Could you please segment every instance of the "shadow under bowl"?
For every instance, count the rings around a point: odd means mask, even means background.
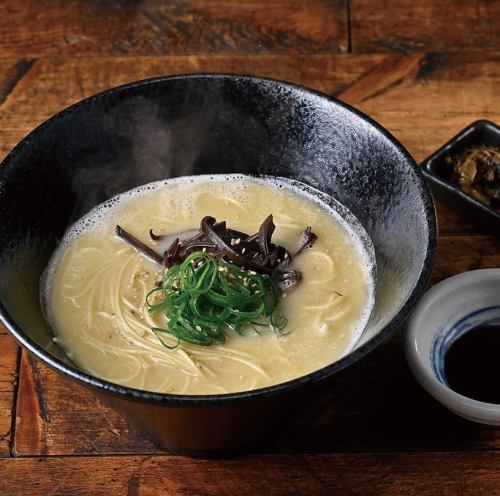
[[[288,417],[315,392],[315,386],[328,383],[328,379],[377,347],[399,327],[423,292],[429,280],[436,248],[436,223],[433,203],[420,171],[408,153],[386,130],[364,115],[340,101],[302,87],[278,81],[240,75],[200,74],[164,77],[132,83],[100,93],[66,109],[35,129],[8,155],[0,169],[0,318],[10,332],[29,352],[61,374],[89,388],[169,449],[196,454],[240,448],[257,440],[273,426]],[[357,217],[373,241],[377,266],[375,305],[369,323],[355,349],[341,360],[297,380],[257,390],[216,396],[196,396],[163,394],[133,389],[104,381],[77,368],[51,341],[52,334],[39,304],[39,280],[48,260],[68,226],[100,202],[142,184],[176,176],[233,173],[278,176],[298,180],[337,199]]]

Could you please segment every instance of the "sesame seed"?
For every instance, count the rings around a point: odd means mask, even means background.
[[[234,244],[236,245],[240,244],[241,240],[239,237],[238,239],[236,239]]]
[[[284,257],[286,259],[290,258],[289,257],[289,256],[288,252],[285,252]]]
[[[286,298],[287,297],[287,293],[283,293],[282,296],[282,298]]]
[[[254,271],[248,271],[248,274],[251,275],[256,275],[258,274]]]
[[[201,332],[202,330],[202,328],[198,325],[195,327],[198,332]]]
[[[230,242],[231,246],[234,246],[235,242],[235,239],[233,238],[231,238]]]
[[[243,255],[245,253],[246,249],[247,248],[243,248],[241,252]]]
[[[225,268],[223,267],[219,267],[218,270],[220,272],[225,272]]]
[[[204,251],[204,254],[207,250],[205,246],[202,250],[203,253]]]

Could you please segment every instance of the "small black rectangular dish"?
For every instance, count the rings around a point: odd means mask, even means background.
[[[422,170],[435,198],[441,201],[449,207],[475,222],[479,223],[493,234],[500,235],[500,213],[488,206],[482,203],[460,189],[461,188],[450,181],[450,166],[447,161],[447,157],[459,155],[471,146],[485,145],[500,148],[500,127],[488,120],[478,120],[469,125],[439,149],[421,163]]]

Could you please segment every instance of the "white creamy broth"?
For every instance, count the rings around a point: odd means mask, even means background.
[[[97,377],[122,385],[150,391],[180,394],[219,394],[260,388],[284,382],[312,372],[334,362],[351,350],[365,326],[373,305],[372,254],[365,251],[354,229],[342,221],[338,214],[325,205],[321,205],[290,182],[283,180],[266,180],[232,175],[189,178],[154,183],[116,197],[95,209],[69,229],[47,269],[42,286],[42,300],[57,341],[78,366]],[[285,336],[278,336],[270,328],[259,333],[249,327],[241,337],[228,329],[226,343],[207,346],[192,345],[182,342],[174,351],[164,348],[150,328],[169,326],[163,314],[148,314],[145,302],[145,295],[163,275],[163,269],[146,259],[133,248],[116,237],[114,232],[116,223],[160,253],[165,248],[149,238],[150,227],[157,234],[173,234],[198,228],[201,218],[208,215],[227,222],[228,227],[252,234],[271,212],[276,226],[272,242],[285,246],[292,254],[299,245],[300,234],[307,225],[319,236],[313,247],[294,258],[295,267],[302,271],[302,282],[279,302],[277,313],[288,318]],[[168,335],[164,341],[176,344],[176,338]]]

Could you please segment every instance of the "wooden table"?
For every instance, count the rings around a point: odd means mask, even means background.
[[[471,121],[482,117],[500,122],[500,3],[496,0],[308,0],[208,0],[142,1],[4,0],[0,5],[0,153],[3,157],[24,135],[55,112],[91,94],[125,82],[163,74],[208,71],[250,73],[297,82],[338,97],[368,113],[395,134],[419,162]],[[161,451],[117,415],[75,384],[70,385],[19,349],[5,330],[0,329],[0,494],[27,495],[273,494],[410,495],[500,494],[500,429],[460,420],[440,406],[419,387],[407,369],[399,335],[341,375],[329,391],[295,420],[291,428],[266,444],[234,458],[205,460],[176,456]],[[500,266],[500,241],[437,204],[441,234],[433,282],[469,269]]]

